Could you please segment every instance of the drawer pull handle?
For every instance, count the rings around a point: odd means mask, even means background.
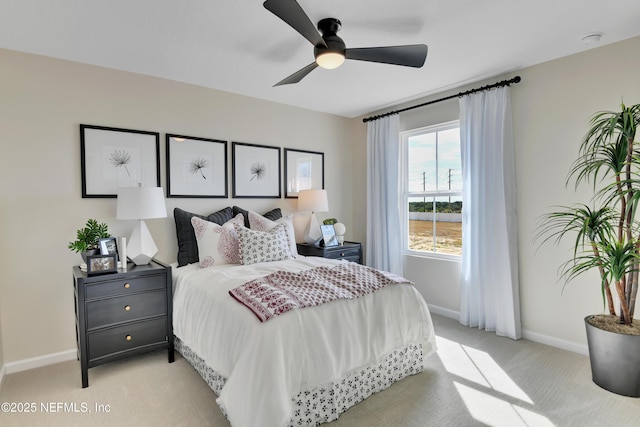
[[[131,285],[129,283],[125,283],[124,286],[125,289],[129,289]]]
[[[125,311],[130,311],[131,309],[132,308],[128,305],[127,304],[124,308]]]
[[[131,341],[132,340],[132,336],[131,335],[127,335],[126,338],[127,341]]]

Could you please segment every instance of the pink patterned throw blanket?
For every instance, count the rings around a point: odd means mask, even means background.
[[[354,299],[373,292],[384,287],[389,284],[409,283],[407,279],[390,273],[381,271],[352,262],[346,262],[334,267],[318,267],[298,273],[280,271],[248,282],[236,288],[229,291],[230,295],[251,310],[258,318],[262,322],[289,311],[301,308],[315,306],[339,299]]]

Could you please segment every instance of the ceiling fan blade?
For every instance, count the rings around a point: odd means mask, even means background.
[[[345,57],[349,59],[374,62],[414,67],[419,68],[423,66],[428,52],[428,47],[422,43],[417,45],[406,45],[398,46],[378,47],[347,49]]]
[[[292,74],[274,85],[274,87],[282,85],[292,84],[297,83],[300,81],[316,68],[319,66],[315,61],[300,70]]]
[[[308,16],[297,2],[296,0],[266,0],[263,4],[265,8],[274,14],[298,32],[315,46],[326,46],[325,42]]]

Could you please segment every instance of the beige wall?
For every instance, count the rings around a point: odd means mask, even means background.
[[[586,352],[586,341],[583,319],[586,315],[603,311],[597,275],[583,276],[563,288],[557,274],[557,268],[570,254],[570,244],[559,247],[548,245],[538,249],[533,240],[539,217],[556,205],[588,201],[590,190],[582,187],[578,192],[565,188],[564,183],[580,142],[586,130],[588,120],[596,111],[617,109],[622,99],[628,104],[640,104],[640,80],[637,75],[640,68],[640,37],[601,47],[518,71],[407,104],[413,105],[518,75],[522,76],[522,82],[512,87],[512,108],[515,140],[520,273],[520,293],[523,331],[525,337],[579,352]],[[455,314],[459,311],[460,263],[429,260],[416,257],[405,257],[405,275],[415,282],[429,303],[446,314]],[[401,114],[401,129],[407,130],[458,118],[458,100],[454,99]]]
[[[67,243],[75,238],[75,232],[89,217],[107,222],[113,235],[128,235],[133,228],[133,221],[115,221],[116,199],[81,199],[79,123],[161,132],[161,185],[165,186],[165,152],[164,133],[179,133],[194,136],[325,152],[325,187],[329,194],[330,212],[319,214],[320,220],[331,215],[346,223],[348,239],[357,239],[352,210],[352,143],[359,130],[352,120],[151,77],[4,50],[0,50],[0,138],[2,150],[0,157],[0,246],[2,279],[0,283],[0,335],[4,351],[0,353],[0,365],[72,350],[75,346],[74,313],[71,267],[79,263],[80,257],[67,249]],[[195,212],[208,213],[234,204],[261,212],[280,206],[286,214],[295,210],[295,199],[170,199],[166,200],[169,213],[176,206]],[[173,217],[146,221],[159,248],[158,258],[171,263],[176,258],[176,241]]]
[[[65,247],[89,216],[108,223],[113,234],[128,235],[134,224],[115,220],[115,199],[82,199],[80,193],[79,123],[84,123],[161,132],[161,183],[164,187],[164,132],[170,132],[236,141],[324,151],[326,164],[325,179],[332,211],[322,216],[336,216],[348,226],[347,239],[363,241],[366,233],[366,126],[360,118],[351,120],[165,80],[8,51],[0,49],[0,139],[3,153],[0,157],[0,268],[3,273],[0,290],[0,365],[70,350],[75,346],[71,268],[80,258]],[[564,187],[565,177],[591,114],[601,109],[615,109],[622,98],[628,103],[640,103],[640,56],[640,37],[518,71],[524,80],[512,88],[518,194],[520,279],[522,322],[526,337],[580,351],[585,343],[582,317],[602,309],[595,277],[583,277],[566,287],[563,294],[556,272],[559,261],[568,255],[569,247],[546,246],[537,251],[532,239],[538,217],[551,206],[585,199]],[[414,281],[430,303],[450,313],[458,312],[459,284],[459,263],[431,261],[413,257],[406,260],[407,276]],[[296,205],[289,199],[166,199],[169,212],[176,206],[205,214],[228,205],[236,204],[259,211],[277,206],[290,213]],[[457,99],[402,114],[401,125],[404,130],[457,118]],[[160,249],[159,258],[168,262],[175,259],[175,231],[172,218],[147,221]],[[414,104],[464,90],[470,86],[410,103]],[[514,73],[488,81],[511,77]]]

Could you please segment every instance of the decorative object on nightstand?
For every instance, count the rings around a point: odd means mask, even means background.
[[[80,270],[79,265],[73,268],[77,346],[81,369],[82,387],[88,387],[88,369],[106,363],[128,356],[165,348],[168,350],[168,363],[174,362],[174,352],[172,326],[172,284],[171,267],[153,259],[148,265],[132,266],[127,272],[120,269],[113,275],[90,276]]]
[[[345,242],[340,246],[320,247],[312,244],[304,243],[298,243],[297,248],[299,255],[308,256],[324,257],[325,258],[350,261],[362,264],[362,245],[358,242]]]
[[[339,222],[334,224],[334,228],[335,232],[339,245],[343,245],[344,243],[344,236],[346,232],[346,228],[344,224]]]
[[[145,187],[140,186],[134,187],[119,188],[117,196],[117,211],[116,218],[122,220],[139,220],[133,231],[126,250],[129,258],[137,265],[144,265],[149,263],[153,256],[159,251],[144,221],[146,219],[163,218],[167,216],[163,191],[161,187]]]
[[[68,243],[68,248],[73,251],[80,253],[85,264],[87,255],[94,255],[100,253],[99,248],[99,243],[100,239],[111,237],[106,223],[99,223],[94,219],[90,219],[86,221],[85,227],[77,230],[76,240]]]
[[[333,225],[324,224],[320,226],[323,238],[322,241],[321,246],[337,246],[338,244],[335,231]]]
[[[86,263],[86,272],[88,276],[92,276],[100,274],[116,273],[118,264],[117,263],[117,259],[115,254],[99,254],[97,255],[91,255],[87,256]]]
[[[318,244],[322,236],[319,224],[315,214],[317,212],[325,212],[329,210],[328,201],[326,190],[320,189],[315,189],[311,190],[303,190],[298,193],[298,211],[305,212],[311,212],[311,216],[309,222],[306,227],[304,233],[304,241],[310,244]]]

